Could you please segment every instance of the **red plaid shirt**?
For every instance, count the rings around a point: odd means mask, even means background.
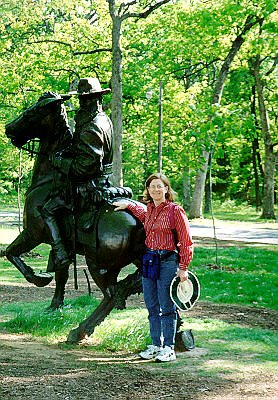
[[[170,215],[171,205],[170,201],[167,200],[156,207],[153,202],[149,202],[147,206],[147,210],[143,207],[139,205],[131,204],[128,205],[128,209],[143,223],[146,233],[146,238],[145,243],[148,248],[155,250],[175,250],[176,248],[173,235],[171,228]],[[176,231],[177,231],[180,260],[179,268],[186,271],[193,256],[193,244],[188,220],[186,216],[185,212],[181,206],[176,205],[174,212],[174,222]]]

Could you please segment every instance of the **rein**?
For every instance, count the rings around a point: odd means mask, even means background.
[[[35,155],[43,154],[42,152],[38,152],[34,150],[36,141],[37,142],[39,142],[41,141],[37,139],[33,139],[28,142],[27,143],[27,147],[21,146],[20,149],[31,154],[32,159],[34,156]],[[45,153],[44,155],[46,155]]]

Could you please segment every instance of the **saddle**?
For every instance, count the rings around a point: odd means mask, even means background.
[[[133,194],[131,189],[127,187],[116,187],[112,186],[108,187],[96,187],[88,183],[85,189],[83,185],[80,191],[80,185],[78,188],[78,193],[81,194],[81,202],[77,203],[82,205],[79,210],[75,210],[75,216],[76,232],[78,241],[84,244],[92,244],[92,236],[94,241],[96,240],[98,221],[101,214],[106,207],[104,206],[110,205],[117,199],[131,199]]]

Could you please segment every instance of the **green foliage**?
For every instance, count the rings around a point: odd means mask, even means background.
[[[141,194],[145,178],[157,168],[158,96],[159,82],[163,81],[163,170],[170,178],[181,199],[183,198],[184,181],[190,179],[191,190],[194,184],[196,172],[202,163],[202,149],[214,147],[213,173],[214,189],[220,197],[233,198],[255,204],[254,175],[252,161],[252,139],[258,137],[261,160],[264,156],[261,136],[250,110],[251,92],[253,81],[248,62],[260,50],[263,61],[262,70],[267,83],[265,91],[271,128],[275,132],[275,116],[274,95],[278,86],[272,74],[267,75],[273,64],[274,33],[277,14],[273,12],[275,2],[268,0],[257,2],[247,0],[240,2],[223,0],[219,2],[171,2],[158,9],[147,18],[136,20],[129,18],[122,23],[123,79],[124,122],[123,131],[123,167],[125,184],[131,186],[136,196]],[[11,146],[4,134],[4,125],[37,99],[42,92],[48,90],[67,92],[70,85],[81,76],[98,75],[102,82],[109,82],[111,75],[111,22],[107,1],[69,0],[62,2],[41,0],[35,4],[29,0],[18,3],[13,0],[6,0],[1,7],[0,74],[2,85],[0,96],[0,135],[1,165],[0,169],[1,195],[16,194],[18,183],[18,151]],[[265,17],[261,28],[255,27],[245,36],[245,42],[232,67],[223,92],[221,106],[217,109],[210,107],[215,79],[231,45],[249,15]],[[23,154],[23,193],[29,184],[33,160]],[[139,1],[130,8],[134,11],[143,10],[149,3]],[[146,92],[152,88],[153,97],[147,101]],[[262,193],[262,175],[259,175],[259,189]]]
[[[157,167],[158,97],[159,80],[164,83],[163,115],[163,170],[172,179],[181,196],[184,176],[189,175],[193,185],[195,173],[202,162],[201,152],[204,145],[208,150],[212,144],[214,150],[213,168],[214,190],[220,195],[225,194],[226,198],[237,198],[242,201],[255,202],[255,191],[252,160],[251,139],[257,135],[253,117],[250,113],[250,96],[253,79],[249,72],[247,60],[255,46],[258,35],[256,28],[249,35],[250,39],[235,62],[225,88],[221,108],[215,109],[210,107],[214,79],[231,45],[232,41],[239,32],[248,14],[263,15],[271,21],[273,8],[267,1],[258,6],[252,2],[234,3],[227,1],[221,3],[205,5],[197,3],[191,6],[182,3],[174,8],[169,6],[159,10],[159,15],[131,26],[125,33],[128,45],[126,68],[128,94],[125,115],[129,116],[125,119],[124,153],[125,177],[126,183],[134,188],[134,192],[138,193],[140,178],[143,173],[143,179]],[[145,95],[150,88],[153,93],[153,98],[147,102]],[[145,31],[144,40],[133,42],[132,37],[140,36]],[[221,178],[222,162],[225,162],[226,173]],[[132,80],[133,70],[136,74],[136,80]],[[262,189],[262,177],[260,176],[260,184]],[[246,161],[240,161],[244,156]]]

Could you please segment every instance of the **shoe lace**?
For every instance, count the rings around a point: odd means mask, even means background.
[[[160,351],[160,355],[167,355],[173,352],[172,348],[167,346],[165,347]]]

